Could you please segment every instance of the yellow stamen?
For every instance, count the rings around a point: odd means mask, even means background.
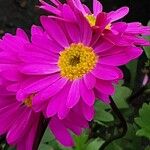
[[[71,44],[70,47],[69,47],[65,49],[60,54],[58,62],[58,65],[61,70],[61,76],[64,77],[69,78],[67,79],[74,80],[80,78],[85,74],[92,70],[95,66],[98,59],[98,58],[91,47],[88,47],[82,44],[83,43],[80,43],[76,44]]]
[[[24,102],[24,106],[25,105],[28,107],[32,107],[32,100],[34,95],[30,95],[32,96],[27,97]]]
[[[107,30],[111,30],[111,24],[110,23],[104,28]]]
[[[96,22],[96,18],[92,13],[91,15],[87,15],[85,16],[91,26],[95,26]]]

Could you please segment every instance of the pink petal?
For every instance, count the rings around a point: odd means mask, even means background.
[[[49,12],[59,16],[61,15],[61,11],[55,7],[54,6],[47,4],[49,3],[44,2],[44,0],[40,0],[41,5],[42,4],[39,8],[43,9]]]
[[[66,84],[65,89],[64,87],[60,94],[59,99],[62,99],[60,100],[61,104],[59,108],[58,114],[58,118],[62,120],[63,119],[65,118],[70,110],[66,105],[67,101],[68,94],[70,89],[70,83],[68,84]]]
[[[58,112],[59,106],[58,104],[60,103],[58,97],[57,99],[53,98],[52,97],[49,101],[47,108],[47,109],[46,113],[47,117],[52,117],[53,116]]]
[[[58,93],[61,89],[62,91],[62,89],[66,84],[68,81],[68,80],[64,78],[61,78],[55,82],[45,89],[40,92],[34,97],[33,101],[33,105],[37,105],[36,104],[38,105],[44,102],[44,101]]]
[[[82,104],[82,102],[81,100],[80,103],[77,104],[73,109],[73,111],[70,111],[68,115],[67,119],[69,122],[69,123],[73,124],[82,128],[87,128],[88,127],[88,123],[87,120],[86,120],[81,112],[81,111],[78,110],[82,110],[82,105],[81,106],[79,104],[81,103]]]
[[[15,84],[11,84],[7,86],[7,90],[13,92],[17,92],[20,87],[21,86],[17,83],[13,83]]]
[[[31,52],[24,51],[26,52],[22,52],[19,56],[21,57],[21,60],[27,63],[33,64],[32,63],[47,64],[57,64],[58,59],[58,55],[56,55],[53,53],[49,54],[45,54],[40,52],[35,52],[29,51]]]
[[[66,21],[67,19],[67,23],[69,20],[69,22],[73,22],[77,21],[77,19],[74,12],[73,11],[70,7],[69,5],[65,4],[62,6],[62,13],[63,19],[64,17]],[[68,26],[69,26],[69,25],[68,24]]]
[[[122,18],[128,14],[129,10],[129,8],[127,7],[122,7],[118,9],[118,10],[110,12],[108,15],[109,18],[111,18],[111,22],[113,22]]]
[[[81,37],[81,42],[86,45],[89,45],[91,43],[92,37],[92,30],[88,21],[87,20],[82,14],[78,13],[77,17],[78,15],[78,18],[77,18],[80,23],[79,25],[80,31],[79,30]]]
[[[21,72],[25,74],[36,75],[43,75],[50,74],[54,73],[59,72],[60,68],[57,67],[57,65],[53,65],[41,64],[26,64],[28,65],[23,65],[20,70]]]
[[[18,104],[16,103],[12,103],[14,104],[7,105],[7,106],[0,109],[0,133],[1,135],[8,131],[10,129],[14,122],[17,116],[18,110],[17,112],[18,106]],[[13,121],[12,119],[13,117]]]
[[[26,46],[29,51],[31,50],[32,51],[37,51],[35,52],[39,51],[43,53],[48,53],[48,54],[53,52],[54,53],[58,54],[60,51],[64,49],[63,47],[59,45],[56,41],[50,39],[45,36],[35,35],[34,34],[31,38],[32,42],[35,46],[34,46],[30,44],[31,45]]]
[[[84,78],[84,82],[87,88],[90,89],[94,88],[96,81],[95,77],[90,73],[89,73],[85,75]]]
[[[58,24],[58,23],[51,18],[46,17],[42,16],[41,18],[41,22],[43,26],[48,33],[53,39],[54,37],[54,40],[58,42],[62,47],[68,47],[69,45],[68,41],[65,34],[62,29]]]
[[[92,14],[89,8],[87,8],[89,7],[84,4],[82,4],[87,15],[88,14]]]
[[[92,106],[93,105],[95,100],[95,96],[93,90],[87,89],[87,87],[86,87],[84,82],[82,79],[80,82],[80,93],[83,100],[87,105]]]
[[[104,38],[113,44],[117,46],[130,46],[133,44],[131,42],[126,39],[121,35],[120,34],[118,35],[113,34],[113,32],[107,32],[104,37]]]
[[[96,27],[98,27],[100,32],[104,32],[103,31],[105,28],[110,22],[110,20],[108,18],[106,13],[104,12],[102,12],[98,14],[96,20]]]
[[[76,8],[80,10],[83,14],[83,15],[87,15],[86,14],[85,10],[80,0],[68,0],[69,4],[73,7],[75,6]]]
[[[70,23],[69,25],[68,21],[65,25],[69,35],[73,43],[77,43],[81,42],[81,36],[80,31],[77,25],[72,23],[73,24]]]
[[[30,83],[21,89],[17,92],[17,98],[19,99],[23,99],[21,98],[22,96],[23,95],[24,95],[38,92],[44,89],[45,88],[46,88],[52,84],[60,78],[60,75],[58,74],[53,74],[53,75],[40,79],[32,83]]]
[[[28,133],[28,131],[30,128],[32,121],[31,123],[32,113],[32,109],[30,112],[29,109],[25,109],[27,110],[24,110],[20,116],[18,118],[7,134],[7,137],[6,137],[9,144],[13,144],[17,143],[18,140],[26,134]]]
[[[102,38],[99,38],[101,39],[95,43],[97,44],[94,45],[94,51],[97,53],[103,52],[113,47],[114,45],[114,44],[110,42],[106,39]]]
[[[114,86],[113,88],[112,82],[108,81],[101,80],[97,80],[96,85],[95,86],[97,90],[104,94],[106,94],[110,95],[111,94],[112,95],[115,91]]]
[[[117,34],[119,34],[124,33],[127,28],[127,24],[124,22],[115,22],[117,23],[113,23],[111,29],[112,30],[114,30],[118,32]]]
[[[79,80],[77,80],[73,81],[73,82],[70,89],[67,100],[67,107],[71,108],[75,106],[78,102],[80,98],[79,85]]]
[[[114,54],[106,56],[107,57],[101,57],[100,61],[98,61],[102,64],[110,65],[115,66],[123,65],[128,63],[130,61],[137,58],[141,55],[143,51],[142,52],[141,48],[133,47],[126,47],[121,49],[123,50],[119,53]]]
[[[107,95],[97,91],[95,91],[97,99],[98,97],[99,99],[97,100],[99,100],[105,103],[105,104],[109,104],[110,102],[109,95]]]
[[[65,119],[64,122],[65,126],[77,135],[79,136],[82,132],[82,129],[79,127],[75,125],[70,123],[71,122],[68,123]]]
[[[67,83],[60,92],[59,92],[50,99],[48,104],[46,113],[47,117],[51,117],[55,115],[57,112],[60,120],[61,119],[65,118],[69,110],[66,106],[66,103],[68,94],[70,87],[70,85],[69,87]]]
[[[4,71],[0,74],[6,79],[12,81],[17,81],[22,79],[22,74],[16,69],[11,68],[9,69]]]
[[[94,16],[96,16],[100,13],[101,13],[103,8],[101,3],[97,0],[93,0],[93,10]]]
[[[95,111],[94,112],[94,107],[93,106],[89,106],[85,104],[82,106],[82,109],[84,116],[86,120],[91,121],[93,119]]]
[[[119,69],[116,67],[104,65],[97,65],[97,67],[95,67],[95,68],[92,72],[93,75],[98,78],[104,80],[114,80],[120,78],[121,73],[120,69]]]
[[[17,143],[17,149],[22,150],[33,150],[33,144],[36,139],[36,134],[39,121],[39,116],[40,118],[39,114],[36,113],[35,117],[34,115],[34,123],[31,128],[28,135],[24,136],[22,140],[19,140],[21,141]]]
[[[27,41],[29,41],[29,39],[27,35],[24,31],[25,30],[23,30],[19,28],[17,28],[16,35],[21,37],[25,39]]]
[[[32,24],[31,33],[32,37],[34,35],[43,35],[44,33],[43,29],[39,26],[33,25]]]
[[[69,132],[59,119],[55,117],[53,117],[50,122],[49,125],[49,127],[56,138],[59,142],[65,146],[69,146],[68,147],[75,145],[74,144],[73,140]]]

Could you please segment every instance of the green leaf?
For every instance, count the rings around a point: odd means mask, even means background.
[[[101,139],[97,138],[98,139],[95,139],[87,145],[87,146],[86,150],[99,150],[100,146],[105,142]]]
[[[116,88],[116,92],[114,96],[113,97],[113,98],[115,102],[119,109],[120,108],[121,109],[125,109],[129,107],[126,101],[129,96],[131,95],[132,91],[132,90],[125,86],[117,85]]]
[[[144,103],[142,107],[139,111],[139,117],[135,118],[135,121],[137,125],[140,125],[138,126],[142,129],[139,129],[136,133],[136,135],[141,136],[148,137],[146,138],[150,139],[150,118],[149,120],[150,112],[150,104],[148,104]]]
[[[107,146],[109,147],[106,147],[106,150],[122,150],[124,149],[115,142],[112,143]]]
[[[109,106],[104,104],[101,102],[97,102],[95,105],[96,114],[94,120],[96,121],[105,122],[109,122],[114,121],[114,117],[113,116],[107,109],[111,109],[110,108]]]
[[[85,150],[85,149],[87,145],[86,143],[88,139],[88,134],[87,136],[86,132],[83,133],[79,136],[74,136],[75,142],[75,150]]]
[[[53,150],[53,148],[49,145],[44,144],[40,144],[40,145],[38,149],[39,150]]]

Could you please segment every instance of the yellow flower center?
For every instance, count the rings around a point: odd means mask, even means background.
[[[91,27],[95,26],[96,22],[96,17],[92,14],[90,15],[86,15],[85,17],[88,21],[91,26]],[[111,30],[111,23],[110,23],[104,28],[107,30]]]
[[[111,30],[111,23],[110,23],[104,28],[107,30]]]
[[[85,16],[91,26],[95,26],[96,22],[96,18],[92,13],[91,15],[87,15]]]
[[[91,47],[88,47],[82,44],[83,43],[80,43],[76,44],[71,44],[70,47],[69,47],[65,49],[60,54],[58,62],[58,65],[61,70],[61,76],[64,77],[69,78],[67,79],[74,80],[80,78],[85,74],[92,70],[95,66],[98,59],[98,58]]]
[[[28,107],[32,107],[32,100],[34,95],[30,95],[32,96],[27,97],[24,102],[24,106],[25,105]]]

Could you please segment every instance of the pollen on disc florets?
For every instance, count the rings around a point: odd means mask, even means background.
[[[80,43],[76,44],[71,44],[70,47],[69,47],[65,49],[60,54],[59,60],[58,61],[58,65],[61,71],[61,76],[64,77],[69,78],[67,79],[74,80],[80,78],[85,74],[92,70],[95,66],[98,58],[91,47],[88,47],[82,44],[83,43]]]
[[[95,26],[96,24],[96,16],[95,18],[94,14],[89,14],[91,15],[85,15],[85,17],[89,23],[91,27]],[[107,30],[111,30],[111,23],[110,23],[104,28]]]
[[[26,105],[28,107],[32,107],[32,100],[34,95],[31,95],[25,99],[23,103],[25,104],[23,105]]]
[[[92,14],[90,15],[86,15],[85,17],[88,21],[91,26],[95,26],[96,22],[96,17]]]

